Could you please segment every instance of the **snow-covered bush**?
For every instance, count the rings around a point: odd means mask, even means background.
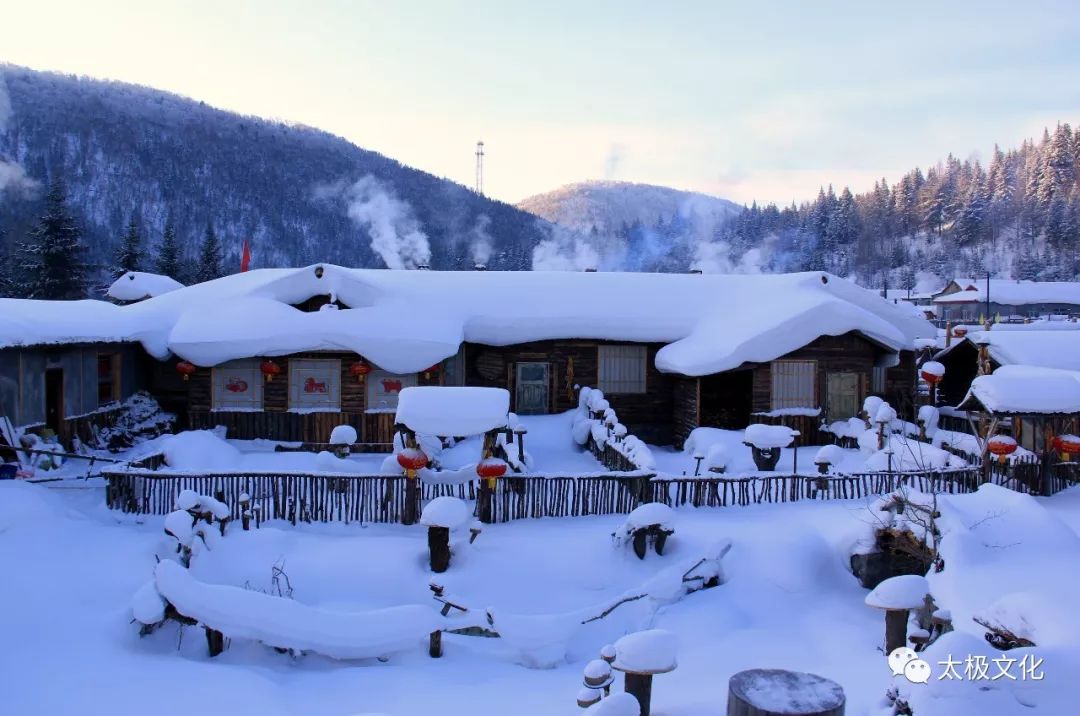
[[[930,405],[923,405],[918,409],[917,421],[921,428],[926,438],[932,439],[937,431],[940,418],[939,410],[935,407]]]
[[[217,540],[224,536],[226,527],[231,518],[231,510],[227,505],[215,498],[199,494],[191,490],[182,490],[178,495],[174,504],[175,510],[166,515],[164,522],[164,532],[176,540],[175,550],[184,566],[189,566],[191,559],[206,549],[210,549]]]
[[[357,442],[358,436],[355,428],[351,425],[343,424],[335,427],[331,432],[329,444],[333,446],[351,446]]]
[[[721,443],[715,443],[709,447],[704,456],[703,466],[706,471],[721,473],[725,471],[730,461],[730,456],[726,447]]]

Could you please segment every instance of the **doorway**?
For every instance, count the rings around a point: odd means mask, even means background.
[[[859,384],[860,384],[860,374],[855,372],[838,372],[827,374],[826,383],[826,401],[827,421],[846,420],[858,414],[861,408]]]
[[[516,362],[515,412],[520,415],[548,414],[550,375],[550,364],[543,362]]]
[[[47,427],[59,434],[64,415],[63,368],[50,368],[45,371],[45,422]]]

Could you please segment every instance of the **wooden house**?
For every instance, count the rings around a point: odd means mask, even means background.
[[[460,385],[502,387],[511,391],[511,409],[520,414],[556,413],[575,407],[577,386],[602,388],[630,431],[649,442],[680,444],[695,426],[742,427],[752,422],[784,422],[801,428],[806,442],[816,442],[820,420],[850,418],[870,393],[887,396],[901,411],[911,405],[914,388],[914,340],[932,336],[935,330],[910,306],[894,305],[841,279],[820,273],[762,276],[540,272],[451,272],[362,270],[321,265],[300,269],[263,269],[173,291],[130,305],[99,309],[126,339],[140,341],[149,365],[138,381],[190,429],[225,425],[230,437],[323,442],[335,424],[354,424],[363,443],[389,443],[398,391],[412,385]]]

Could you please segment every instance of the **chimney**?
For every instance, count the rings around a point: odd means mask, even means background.
[[[474,267],[473,267],[475,271],[486,271],[487,267],[485,263],[477,262],[476,264],[475,262]]]
[[[703,274],[702,269],[698,268],[692,268],[687,272],[690,274]]]
[[[422,271],[430,270],[430,268],[429,264],[425,262],[426,263],[421,263],[416,266],[416,270],[424,270]]]
[[[583,270],[588,273],[594,273],[598,270],[594,267],[588,267]]]

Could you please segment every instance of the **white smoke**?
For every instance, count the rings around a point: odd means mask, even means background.
[[[486,266],[489,262],[493,251],[494,243],[489,231],[491,220],[486,214],[481,213],[477,216],[477,220],[469,234],[469,246],[471,258],[474,264]]]
[[[339,199],[345,202],[347,214],[355,223],[365,228],[370,236],[372,249],[390,269],[409,269],[430,263],[431,251],[427,235],[423,231],[410,205],[396,196],[391,188],[386,186],[372,175],[366,175],[350,185],[340,183],[315,187],[315,198]]]
[[[27,175],[22,167],[16,162],[7,161],[0,157],[0,195],[6,190],[15,191],[30,194],[36,190],[38,183]],[[7,90],[6,80],[2,71],[0,71],[0,136],[6,132],[8,123],[13,114],[11,103]]]
[[[740,256],[733,256],[731,245],[724,241],[703,241],[695,245],[691,268],[707,273],[744,274],[757,274],[768,272],[768,268],[773,258],[774,248],[777,238],[771,234],[757,247],[747,250]]]
[[[532,256],[532,270],[549,271],[577,271],[600,268],[601,254],[583,235],[558,226],[551,226],[548,230],[548,238],[542,241],[534,248]]]

